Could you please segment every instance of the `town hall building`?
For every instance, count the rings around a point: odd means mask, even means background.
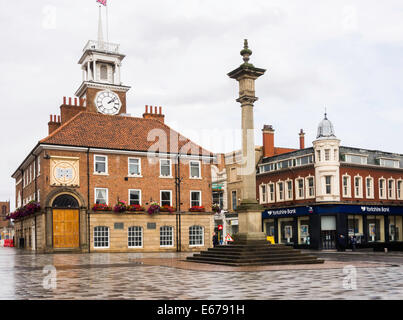
[[[48,125],[49,134],[34,147],[12,175],[16,183],[16,211],[11,216],[15,223],[15,238],[16,246],[41,252],[73,251],[78,252],[95,252],[200,251],[211,247],[211,236],[214,229],[212,210],[211,177],[211,164],[215,159],[214,155],[165,125],[165,116],[161,107],[145,106],[143,117],[133,117],[127,113],[126,94],[131,88],[121,83],[121,66],[125,56],[121,53],[119,45],[103,41],[101,19],[98,41],[90,41],[85,45],[79,64],[82,70],[82,82],[73,98],[63,98],[59,115],[51,115]]]

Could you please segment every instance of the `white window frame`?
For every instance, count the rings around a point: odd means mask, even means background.
[[[268,203],[275,203],[276,201],[276,187],[275,183],[271,182],[270,181],[267,185]],[[270,186],[273,186],[273,192],[270,191]]]
[[[296,200],[300,200],[305,198],[305,179],[301,177],[299,177],[295,179],[295,196]],[[300,194],[299,181],[302,181],[302,197]]]
[[[37,192],[37,201],[39,204],[40,200],[40,189],[38,189]]]
[[[201,174],[201,161],[192,160],[190,161],[189,162],[189,178],[192,179],[202,179]],[[191,164],[194,163],[198,163],[198,176],[193,177],[191,173],[192,169]]]
[[[384,178],[382,177],[378,179],[378,185],[379,199],[387,199],[387,180]],[[383,195],[382,197],[381,190],[382,190],[381,187],[381,182],[382,180],[384,182]]]
[[[170,205],[172,208],[172,201],[173,203],[172,194],[172,190],[160,190],[160,205],[163,206],[162,201],[162,192],[169,192],[170,194]]]
[[[380,165],[380,166],[388,168],[400,168],[400,163],[398,159],[388,158],[379,158],[380,162],[379,161]],[[394,163],[393,167],[391,166],[387,166],[385,165],[385,161],[393,161]]]
[[[165,226],[161,226],[159,232],[160,243],[160,247],[165,248],[169,248],[174,247],[175,243],[174,238],[174,227],[172,226],[163,225]],[[163,228],[169,228],[171,232],[171,240],[172,244],[168,245],[165,245],[161,244],[162,239],[161,234],[161,232]]]
[[[202,191],[198,190],[191,190],[190,193],[190,208],[194,207],[192,205],[192,194],[195,193],[199,193],[200,195],[199,205],[197,206],[202,206]]]
[[[110,248],[110,228],[106,226],[97,226],[93,228],[93,245],[94,249],[106,249]],[[96,246],[96,238],[97,236],[100,237],[100,235],[97,235],[97,232],[105,232],[105,230],[100,231],[96,231],[97,228],[104,228],[107,230],[108,236],[107,234],[108,242],[108,246]]]
[[[108,156],[104,155],[94,154],[94,175],[109,175],[108,170]],[[104,157],[105,159],[105,172],[97,172],[96,170],[96,166],[97,162],[101,162],[96,160],[96,157]]]
[[[205,230],[203,226],[197,225],[193,225],[189,227],[189,247],[200,247],[204,246],[205,240],[204,232]],[[201,234],[202,238],[201,239],[201,243],[199,244],[191,244],[192,235],[194,237],[196,235],[195,233],[191,234],[192,228],[196,228],[194,227],[201,228]]]
[[[132,205],[130,204],[131,198],[131,192],[134,191],[138,191],[139,193],[139,205],[142,205],[142,191],[139,189],[129,189],[128,194],[128,205]]]
[[[310,175],[309,176],[305,178],[305,184],[306,196],[305,194],[306,199],[311,199],[315,198],[315,177]],[[312,190],[313,188],[313,193],[311,196],[310,193],[309,179],[313,179],[313,183]]]
[[[374,199],[374,178],[370,176],[367,176],[365,179],[365,186],[366,194],[366,198],[370,199]],[[371,181],[370,190],[370,194],[368,194],[368,181]]]
[[[96,205],[97,201],[97,191],[100,190],[106,190],[106,205],[109,205],[109,193],[108,188],[95,188],[94,191],[95,192],[94,195],[94,202]]]
[[[128,176],[131,177],[142,177],[142,173],[141,158],[137,157],[129,157],[128,160]],[[139,174],[131,174],[130,169],[130,160],[138,160],[139,172]]]
[[[391,178],[387,179],[387,195],[388,199],[395,200],[396,200],[396,182],[394,178]],[[394,195],[390,196],[390,191],[391,191],[389,187],[389,182],[392,181],[393,183],[392,188],[392,192],[393,194]]]
[[[284,183],[285,192],[284,197],[285,197],[285,201],[292,201],[293,199],[293,190],[294,192],[293,181],[290,179],[286,179]],[[289,188],[289,183],[291,186],[291,191]],[[291,197],[290,195],[291,192]]]
[[[403,198],[403,180],[401,179],[397,179],[396,182],[396,196],[397,200],[402,200]],[[399,183],[401,184],[399,189]]]
[[[333,191],[333,176],[329,175],[325,176],[324,177],[324,183],[325,181],[324,186],[325,188],[324,189],[325,195],[332,195]],[[330,191],[328,194],[327,189],[328,185],[330,186]],[[330,182],[331,183],[327,184],[326,180],[327,180],[327,178],[329,178]]]
[[[350,154],[345,154],[345,162],[349,163],[358,164],[367,165],[368,161],[368,155],[357,154],[349,153]],[[354,162],[352,161],[352,157],[360,157],[360,163]]]
[[[37,159],[37,167],[38,165],[37,172],[37,177],[39,177],[41,173],[41,165],[40,161],[41,157],[39,156]]]
[[[262,183],[259,188],[260,194],[259,198],[260,200],[260,204],[264,204],[268,202],[267,193],[268,195],[268,187],[267,185]],[[262,189],[265,188],[265,191]]]
[[[144,228],[141,226],[132,226],[128,227],[128,248],[133,249],[143,248],[144,244]],[[129,239],[138,237],[138,235],[136,235],[136,232],[139,232],[137,229],[136,231],[132,231],[132,233],[134,232],[135,235],[131,235],[131,230],[129,230],[134,228],[139,228],[140,230],[140,235],[141,242],[141,246],[131,246],[130,244],[131,240]],[[136,242],[135,240],[131,242]]]
[[[277,202],[284,202],[285,200],[285,186],[284,181],[278,181],[276,184],[276,196]],[[282,184],[283,188],[282,195],[280,192],[280,184]],[[281,195],[283,196],[280,196]]]
[[[162,178],[173,178],[172,173],[172,159],[160,159],[159,162],[160,164],[159,169],[160,173],[159,171],[159,177]],[[162,173],[162,161],[169,161],[170,175],[168,176],[163,176]]]
[[[363,179],[360,175],[356,175],[355,177],[354,175],[354,197],[357,198],[363,198]],[[357,178],[359,181],[358,190],[358,194],[357,192],[357,189],[356,182]]]
[[[342,175],[342,194],[344,198],[350,198],[352,197],[351,182],[351,176],[347,174],[343,174],[345,175]],[[345,178],[347,178],[347,190],[345,190],[345,186],[344,181]]]

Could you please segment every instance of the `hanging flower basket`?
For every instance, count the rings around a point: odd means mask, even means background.
[[[217,204],[213,204],[212,209],[213,212],[216,213],[220,213],[221,211],[221,209],[219,205]]]
[[[109,206],[105,204],[94,204],[93,208],[91,209],[94,211],[112,211],[112,208]]]
[[[34,214],[34,213],[39,212],[41,208],[39,203],[34,201],[32,201],[23,207],[18,209],[9,215],[7,217],[8,220],[13,219],[13,220],[17,220]]]
[[[188,210],[191,212],[205,212],[205,207],[201,206],[195,206],[191,208]]]
[[[143,212],[145,211],[145,207],[138,205],[131,205],[127,206],[127,211],[130,212]]]
[[[151,204],[147,211],[150,215],[159,213],[161,208],[159,204],[155,202],[153,203],[151,203]]]

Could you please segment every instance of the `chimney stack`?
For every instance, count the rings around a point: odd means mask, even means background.
[[[272,125],[264,125],[264,127],[262,131],[263,133],[263,157],[270,157],[274,156],[274,134],[275,130],[273,129]]]
[[[300,148],[301,149],[305,149],[305,134],[302,128],[299,134]]]
[[[143,114],[143,118],[146,119],[154,119],[164,123],[165,114],[164,116],[162,113],[162,107],[159,107],[159,111],[158,113],[158,108],[156,105],[154,108],[155,113],[153,113],[153,106],[150,106],[146,105],[145,108],[145,113]]]

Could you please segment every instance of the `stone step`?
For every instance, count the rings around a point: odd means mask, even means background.
[[[219,261],[205,260],[195,259],[191,257],[190,256],[187,260],[191,262],[219,265],[234,266],[248,266],[277,265],[290,265],[313,264],[320,264],[324,263],[324,260],[318,259],[317,258],[301,260],[269,261],[242,262],[228,261]]]
[[[276,249],[274,250],[270,248],[257,248],[253,249],[241,248],[233,249],[235,248],[219,248],[215,247],[217,248],[212,248],[208,249],[208,252],[215,252],[224,254],[227,253],[238,253],[240,254],[245,253],[258,254],[267,252],[268,253],[274,253],[272,254],[281,253],[289,253],[293,252],[296,253],[300,253],[301,251],[300,250],[288,249]]]
[[[198,254],[197,254],[192,257],[189,257],[186,259],[191,260],[207,261],[224,262],[234,262],[238,263],[243,262],[278,262],[291,260],[294,261],[300,261],[316,259],[315,257],[309,256],[303,256],[281,257],[275,257],[271,256],[267,257],[222,257],[206,256]]]
[[[238,259],[244,259],[258,257],[262,258],[265,257],[276,257],[280,258],[299,257],[306,257],[309,255],[305,254],[295,253],[294,252],[288,253],[276,253],[274,254],[269,252],[257,254],[249,253],[240,254],[234,253],[228,253],[222,254],[224,253],[210,252],[201,252],[200,255],[206,257],[222,257]]]

